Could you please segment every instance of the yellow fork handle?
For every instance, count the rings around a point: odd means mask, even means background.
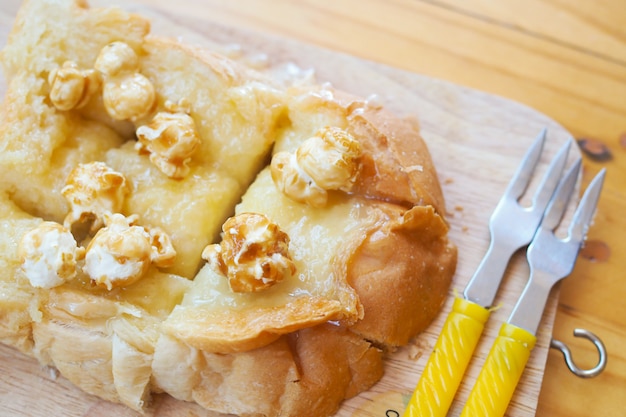
[[[536,343],[536,338],[532,333],[505,322],[502,326],[476,382],[468,400],[462,412],[461,417],[500,417],[504,415],[529,358],[530,354]]]
[[[489,316],[489,310],[477,304],[456,296],[452,310],[448,316],[437,342],[405,411],[403,417],[445,417],[452,402]]]

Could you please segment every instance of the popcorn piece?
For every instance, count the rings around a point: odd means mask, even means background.
[[[159,267],[167,267],[172,265],[176,254],[169,238],[164,232],[157,228],[146,228],[135,224],[137,216],[126,217],[117,213],[112,215],[106,214],[105,219],[106,227],[99,230],[87,247],[83,270],[95,284],[106,287],[109,291],[114,287],[129,285],[141,279],[152,263]]]
[[[275,183],[281,191],[294,200],[308,204],[314,207],[323,207],[327,201],[327,190],[335,190],[350,191],[360,167],[358,160],[361,154],[360,144],[347,131],[334,127],[325,127],[314,136],[304,141],[299,147],[294,154],[279,152],[272,157],[271,169],[272,177]]]
[[[297,271],[288,251],[289,236],[262,214],[250,213],[243,213],[228,219],[222,227],[224,234],[222,243],[207,246],[203,252],[202,257],[215,269],[228,277],[230,289],[235,292],[256,292],[267,289],[291,275]]]
[[[106,82],[104,86],[103,97],[105,107],[110,116],[118,120],[136,120],[145,116],[153,109],[155,100],[155,92],[151,82],[144,75],[135,73],[119,79],[120,80]]]
[[[150,123],[137,129],[138,141],[136,147],[138,151],[149,153],[151,162],[162,172],[169,177],[177,179],[184,178],[189,172],[188,164],[194,152],[200,146],[200,139],[197,133],[194,120],[188,115],[188,110],[175,106],[170,103],[166,103],[167,111],[157,113]]]
[[[327,190],[342,190],[347,191],[351,188],[359,168],[358,159],[361,153],[360,144],[347,131],[334,127],[327,127],[322,129],[314,136],[305,141],[296,151],[296,157],[298,164],[305,172],[311,176],[318,186]]]
[[[124,74],[137,72],[139,65],[139,60],[135,51],[127,44],[120,41],[107,44],[100,52],[94,65],[95,69],[99,71],[106,77],[113,77]]]
[[[317,185],[313,179],[301,168],[296,159],[296,154],[287,152],[278,152],[272,157],[271,166],[271,174],[274,182],[280,191],[292,199],[301,203],[305,203],[313,207],[322,207],[326,205],[327,201],[327,191]]]
[[[103,224],[104,215],[121,211],[125,197],[130,191],[125,178],[122,174],[112,169],[102,162],[93,162],[85,164],[80,164],[72,170],[61,192],[70,204],[71,210],[64,220],[64,227],[71,229],[72,224],[79,222],[83,223],[92,221],[91,232],[97,231]]]
[[[152,83],[143,75],[139,71],[139,58],[133,49],[124,42],[113,42],[102,49],[96,60],[94,66],[102,75],[104,79],[103,99],[105,107],[110,116],[118,120],[129,120],[134,121],[145,116],[153,110],[156,102],[156,94]]]
[[[84,70],[80,70],[74,61],[66,61],[61,68],[52,71],[49,76],[49,84],[51,85],[50,98],[54,106],[59,110],[66,111],[73,109],[78,109],[84,107],[100,87],[101,81],[98,73],[92,69]]]
[[[55,222],[43,222],[36,228],[26,233],[21,240],[18,247],[18,252],[22,263],[21,268],[33,287],[49,289],[60,285],[74,278],[77,273],[76,263],[84,257],[84,248],[79,248],[73,236],[68,229]]]

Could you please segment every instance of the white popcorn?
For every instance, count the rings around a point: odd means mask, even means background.
[[[322,129],[314,136],[304,141],[293,155],[287,152],[279,152],[273,156],[271,164],[271,174],[276,185],[283,193],[296,201],[306,203],[314,207],[322,207],[327,203],[327,190],[336,190],[349,191],[354,183],[360,167],[358,160],[361,154],[360,144],[347,131],[334,127],[327,127]]]
[[[167,267],[172,265],[176,254],[169,238],[164,232],[157,228],[147,228],[135,224],[137,216],[126,217],[121,214],[117,213],[110,215],[105,215],[105,227],[99,230],[86,248],[84,271],[96,285],[103,286],[110,290],[115,287],[130,285],[143,277],[152,263],[159,267]]]
[[[84,249],[78,247],[72,234],[60,224],[53,222],[43,222],[36,228],[26,233],[21,240],[18,249],[19,256],[22,261],[21,268],[30,283],[34,287],[49,289],[63,284],[77,276],[77,263],[84,255]]]
[[[70,206],[70,211],[64,221],[64,226],[69,229],[77,222],[81,223],[92,222],[91,232],[97,231],[103,224],[104,215],[121,211],[126,196],[130,191],[125,178],[121,173],[115,171],[102,162],[93,162],[85,164],[80,164],[71,172],[66,181],[66,185],[61,192],[67,200]]]
[[[343,130],[335,127],[327,127],[322,129],[314,136],[303,142],[296,152],[296,157],[298,164],[315,182],[318,186],[327,190],[350,190],[359,168],[358,159],[361,153],[360,145],[350,134]]]
[[[296,201],[307,204],[313,207],[321,207],[325,206],[327,202],[328,194],[326,190],[318,186],[314,180],[301,168],[297,161],[296,154],[287,152],[278,152],[272,157],[271,166],[271,174],[274,182],[279,190],[287,196]]]

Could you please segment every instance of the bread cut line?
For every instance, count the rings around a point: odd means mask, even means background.
[[[164,393],[221,413],[248,416],[330,416],[343,401],[371,387],[384,373],[383,353],[403,345],[429,325],[443,303],[456,266],[456,247],[448,241],[442,193],[431,158],[415,124],[392,115],[379,105],[314,82],[287,84],[218,54],[150,34],[149,20],[115,7],[91,8],[81,0],[28,0],[23,3],[1,58],[8,85],[0,116],[0,263],[0,340],[58,371],[82,390],[139,411],[147,409],[152,393]]]

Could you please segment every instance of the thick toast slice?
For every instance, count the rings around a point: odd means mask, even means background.
[[[415,125],[395,117],[374,104],[321,85],[287,86],[221,55],[151,35],[148,20],[116,8],[91,9],[80,0],[26,0],[1,57],[9,85],[0,117],[1,255],[0,340],[49,365],[86,392],[144,411],[153,392],[163,392],[217,412],[261,416],[330,416],[342,401],[368,388],[383,375],[383,351],[406,343],[429,324],[444,301],[456,264],[456,249],[447,239],[443,197],[429,153]]]

